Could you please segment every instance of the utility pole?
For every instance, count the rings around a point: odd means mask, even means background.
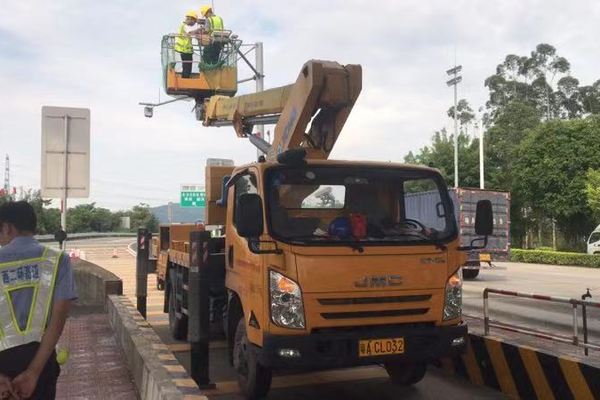
[[[479,125],[481,124],[476,124],[476,125],[479,130],[479,154],[480,176],[480,189],[484,189],[485,188],[484,175],[484,131],[483,126]]]
[[[4,183],[4,190],[6,194],[10,194],[10,161],[9,156],[7,153],[5,160],[5,164]]]
[[[462,76],[459,75],[462,69],[462,65],[455,65],[454,67],[446,71],[447,75],[454,76],[447,83],[448,86],[454,86],[454,175],[455,187],[459,187],[458,168],[458,126],[457,93],[457,89],[458,83],[462,82]]]

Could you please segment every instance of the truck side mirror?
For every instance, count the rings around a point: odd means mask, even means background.
[[[493,215],[492,204],[490,200],[479,200],[476,207],[475,228],[475,234],[483,236],[490,236],[493,232]]]
[[[236,202],[234,212],[234,219],[237,231],[240,236],[247,238],[255,238],[259,236],[263,233],[263,220],[262,201],[259,195],[247,193],[239,196]]]

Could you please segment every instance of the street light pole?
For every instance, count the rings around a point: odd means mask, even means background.
[[[484,176],[484,131],[483,126],[478,125],[479,133],[479,151],[480,173],[480,189],[485,189]]]
[[[454,86],[454,179],[455,187],[459,187],[458,168],[458,125],[457,94],[457,86],[462,80],[462,76],[459,75],[459,72],[463,69],[461,65],[456,66],[446,71],[448,76],[453,76],[453,78],[446,82],[448,86]]]

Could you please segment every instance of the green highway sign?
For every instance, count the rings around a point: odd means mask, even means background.
[[[206,195],[203,187],[199,185],[181,185],[180,194],[180,206],[183,207],[193,208],[194,207],[206,207]]]

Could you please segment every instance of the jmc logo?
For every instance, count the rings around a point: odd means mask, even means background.
[[[377,287],[398,286],[402,285],[402,277],[398,275],[374,275],[372,276],[366,276],[354,282],[354,286],[358,288],[366,288],[368,287],[373,288]]]

